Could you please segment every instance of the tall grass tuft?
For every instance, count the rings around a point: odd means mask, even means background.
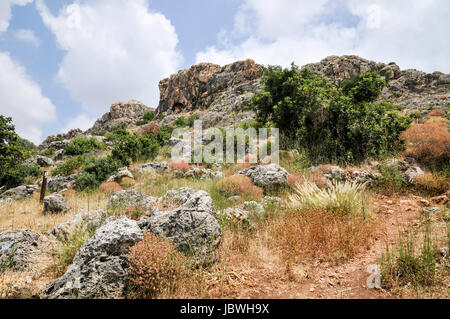
[[[288,208],[297,209],[306,209],[323,210],[350,218],[359,217],[368,218],[368,210],[365,195],[366,184],[344,181],[346,182],[336,182],[324,189],[319,188],[316,184],[308,181],[306,181],[302,184],[298,184],[294,186],[295,193],[289,196]]]

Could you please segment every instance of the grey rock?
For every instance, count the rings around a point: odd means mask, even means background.
[[[19,200],[27,198],[32,196],[33,193],[38,190],[38,186],[36,185],[23,185],[12,189],[10,189],[0,194],[0,198],[10,198],[15,200]]]
[[[108,209],[124,209],[130,207],[140,207],[150,211],[153,211],[154,205],[157,201],[157,199],[134,190],[123,190],[113,194],[110,198],[107,204]]]
[[[52,192],[58,192],[62,191],[66,189],[72,188],[76,178],[78,174],[73,174],[69,176],[63,176],[59,175],[53,176],[48,179],[47,185],[48,189]],[[40,180],[39,185],[43,184]]]
[[[133,174],[129,171],[127,167],[122,167],[124,168],[119,168],[118,173],[110,177],[107,181],[108,182],[119,182],[123,179],[121,178],[127,177],[133,179],[135,179],[134,178]]]
[[[220,243],[222,232],[220,227],[215,217],[207,212],[183,205],[176,209],[169,211],[158,212],[150,217],[144,217],[139,221],[139,225],[143,230],[172,240],[176,248],[185,255],[192,257],[198,265],[209,265],[217,260],[217,254],[216,249]]]
[[[39,234],[30,230],[9,230],[4,232],[0,233],[0,270],[11,269],[14,271],[22,271],[32,269],[37,262],[37,259],[42,255],[45,250],[46,246],[44,238]]]
[[[259,217],[257,218],[263,217],[264,213],[265,215],[265,210],[263,206],[263,205],[254,201],[247,201],[242,204],[242,208],[245,210],[249,211],[252,215]]]
[[[162,203],[172,205],[178,205],[183,207],[183,209],[187,210],[191,209],[197,211],[205,212],[210,214],[214,214],[214,208],[212,200],[210,196],[206,191],[193,189],[184,187],[176,190],[169,190],[159,201]]]
[[[51,159],[47,157],[43,156],[37,156],[37,157],[36,161],[39,166],[44,167],[49,167],[54,165],[54,161]]]
[[[279,208],[283,206],[284,204],[283,200],[279,197],[271,196],[264,196],[262,203],[263,207],[266,208],[271,207],[275,207]]]
[[[235,174],[245,176],[251,178],[253,183],[258,186],[265,187],[277,186],[286,184],[287,179],[289,174],[285,169],[281,167],[277,164],[271,164],[267,165],[259,165],[244,169]]]
[[[111,105],[109,112],[104,114],[103,116],[94,123],[93,127],[86,131],[86,133],[91,134],[98,134],[102,132],[108,132],[120,124],[131,125],[135,125],[137,121],[143,117],[145,113],[152,110],[152,109],[137,101],[129,101],[127,102],[121,102]]]
[[[77,214],[73,219],[61,223],[48,233],[53,236],[57,239],[61,241],[65,241],[69,239],[71,235],[72,235],[78,231],[84,231],[98,228],[103,224],[108,216],[108,212],[101,210],[96,211]]]
[[[417,177],[424,174],[423,170],[413,158],[407,158],[403,159],[393,159],[386,161],[386,165],[391,168],[396,169],[402,174],[402,178],[405,183],[412,184]]]
[[[51,214],[56,214],[65,212],[69,210],[70,210],[70,206],[67,203],[63,195],[56,193],[54,193],[44,198],[44,214],[50,213]]]
[[[86,242],[80,249],[75,256],[73,262],[63,276],[49,283],[40,295],[41,299],[99,298],[122,298],[126,292],[129,263],[128,256],[129,248],[143,239],[143,233],[136,221],[131,220],[124,216],[119,219],[110,222],[100,227],[96,232],[93,237]]]
[[[176,248],[185,255],[192,256],[198,265],[207,265],[217,260],[217,254],[216,250],[221,240],[222,231],[216,219],[213,215],[215,211],[213,206],[211,197],[205,191],[186,188],[179,188],[181,189],[168,191],[160,200],[160,202],[174,204],[179,206],[173,210],[165,211],[157,211],[150,217],[143,217],[139,222],[139,226],[144,230],[172,240]]]
[[[162,172],[168,169],[168,163],[166,162],[151,162],[153,163],[148,163],[139,165],[134,168],[134,170],[140,172],[144,172],[147,170],[155,170],[158,172]]]
[[[64,149],[60,149],[56,151],[53,156],[53,161],[61,161],[63,159],[64,151],[65,153]]]

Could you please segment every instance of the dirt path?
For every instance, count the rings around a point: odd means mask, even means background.
[[[418,203],[419,197],[414,196],[385,198],[380,196],[375,204],[375,210],[379,224],[379,231],[375,240],[370,249],[347,262],[338,266],[329,265],[324,263],[311,264],[295,269],[299,279],[287,282],[281,278],[280,271],[269,267],[254,270],[252,275],[253,280],[249,280],[247,287],[240,291],[239,298],[363,298],[367,299],[378,298],[395,298],[396,296],[379,289],[371,289],[367,287],[367,279],[370,275],[366,268],[376,263],[385,250],[387,245],[391,245],[397,242],[400,233],[420,225],[422,208]],[[245,278],[249,276],[241,275]]]

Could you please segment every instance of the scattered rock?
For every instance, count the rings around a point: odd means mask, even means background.
[[[65,241],[69,239],[71,235],[78,231],[82,231],[90,229],[96,229],[101,226],[108,216],[108,212],[101,210],[96,211],[78,214],[71,220],[66,221],[58,225],[48,233],[57,239],[61,241]]]
[[[282,199],[278,197],[269,196],[265,196],[262,201],[263,207],[267,208],[270,207],[277,207],[279,208],[283,206],[283,204],[284,204]]]
[[[65,212],[69,210],[70,210],[70,206],[67,203],[63,195],[56,193],[54,193],[44,198],[44,214],[50,213],[52,214],[56,214]]]
[[[99,119],[94,123],[93,127],[86,131],[86,133],[93,134],[98,134],[102,132],[108,132],[120,124],[133,125],[144,116],[145,113],[152,110],[152,109],[137,101],[130,101],[126,102],[121,102],[112,104],[110,108],[110,112],[106,113]]]
[[[255,185],[263,187],[267,187],[278,186],[286,184],[287,179],[289,174],[285,169],[281,167],[277,164],[270,164],[268,165],[259,165],[244,169],[235,174],[249,177]]]
[[[53,156],[53,161],[59,161],[63,159],[63,156],[65,151],[64,149],[60,149],[56,151]]]
[[[122,179],[123,178],[128,177],[126,178],[134,179],[134,178],[133,174],[129,171],[127,167],[122,167],[124,168],[119,168],[118,173],[110,177],[107,181],[108,182],[116,182],[120,183]]]
[[[10,230],[0,233],[0,271],[3,269],[11,269],[15,271],[21,271],[33,269],[38,262],[40,258],[44,258],[48,251],[48,245],[46,239],[41,235],[30,230]]]
[[[54,161],[51,159],[47,157],[43,156],[37,156],[36,163],[41,167],[49,167],[54,165]]]
[[[139,222],[139,226],[144,230],[172,240],[175,246],[179,251],[188,256],[192,256],[198,265],[207,265],[216,261],[218,256],[216,251],[221,239],[222,231],[216,219],[212,214],[214,210],[211,197],[204,191],[185,188],[167,192],[162,201],[169,201],[181,204],[178,208],[168,211],[160,211],[156,212],[150,217],[143,217]]]
[[[52,192],[60,192],[64,190],[72,188],[76,178],[78,174],[73,174],[69,176],[63,176],[59,175],[53,176],[48,179],[47,185],[48,189]],[[40,186],[42,183],[42,181],[39,181],[38,185]]]
[[[154,205],[157,201],[157,199],[134,190],[123,190],[113,194],[110,198],[107,204],[108,209],[123,209],[131,207],[141,207],[148,211],[153,211]]]
[[[386,161],[386,165],[391,168],[397,169],[402,175],[402,178],[405,183],[412,184],[417,177],[424,174],[424,172],[413,158],[405,158],[404,160],[398,159],[393,159]]]
[[[38,186],[36,185],[24,185],[14,188],[10,189],[0,194],[0,198],[10,198],[15,200],[19,200],[27,198],[32,196],[33,193],[37,190],[38,190]]]
[[[100,227],[96,232],[93,237],[86,242],[80,249],[75,256],[73,262],[63,276],[49,283],[43,291],[40,296],[43,299],[94,298],[119,298],[124,297],[127,284],[127,277],[129,264],[128,257],[129,248],[139,241],[143,239],[143,232],[138,226],[137,222],[129,219],[124,216],[119,219],[110,222]]]
[[[144,172],[147,170],[155,170],[158,172],[162,172],[168,169],[168,163],[166,162],[151,162],[153,163],[148,163],[139,165],[134,168],[134,170],[140,172]]]
[[[168,204],[170,206],[176,205],[177,206],[183,206],[184,210],[192,209],[196,211],[200,211],[205,212],[210,214],[214,214],[214,208],[212,200],[210,196],[206,191],[193,189],[184,187],[176,190],[169,190],[159,201],[164,204]]]

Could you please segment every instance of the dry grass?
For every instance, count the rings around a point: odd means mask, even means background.
[[[263,194],[263,190],[259,187],[253,185],[251,179],[245,176],[239,176],[235,175],[237,176],[232,176],[226,177],[219,181],[216,186],[218,190],[224,193],[229,196],[235,196],[233,195],[243,196],[247,198],[252,199],[258,200],[262,199]]]
[[[402,133],[401,137],[408,142],[407,148],[403,155],[409,157],[413,157],[423,164],[429,167],[441,167],[449,164],[450,158],[450,133],[445,128],[438,124],[434,123],[427,123],[423,124],[416,124],[412,126],[404,132]]]
[[[111,195],[116,192],[123,190],[123,188],[116,182],[105,182],[100,185],[100,188],[105,194],[110,195]]]
[[[173,162],[169,163],[169,169],[180,172],[184,173],[190,170],[190,168],[189,164],[183,161],[178,161],[180,162]]]
[[[419,193],[430,196],[436,196],[440,195],[444,193],[450,189],[450,178],[446,177],[442,174],[432,173],[427,171],[426,173],[417,177],[414,181],[414,187]]]
[[[132,291],[131,293],[133,297],[144,298],[167,297],[173,295],[183,277],[186,276],[186,258],[179,252],[175,250],[171,241],[150,233],[144,236],[143,240],[137,243],[130,249],[129,258],[130,264],[129,275]]]
[[[288,265],[297,263],[300,261],[319,259],[321,261],[326,261],[338,264],[345,261],[359,253],[369,248],[375,233],[375,221],[365,220],[361,218],[349,219],[337,214],[333,214],[328,211],[321,209],[303,209],[301,210],[286,212],[284,216],[278,220],[272,230],[274,239],[273,244],[273,248],[281,251],[283,258]]]
[[[0,231],[15,229],[29,229],[38,232],[44,233],[52,229],[60,223],[72,218],[81,211],[91,211],[105,208],[108,197],[103,193],[99,191],[91,194],[83,193],[77,193],[66,196],[66,200],[71,207],[69,211],[63,214],[43,214],[43,204],[40,203],[38,197],[34,197],[19,201],[14,201],[11,203],[0,206]]]

